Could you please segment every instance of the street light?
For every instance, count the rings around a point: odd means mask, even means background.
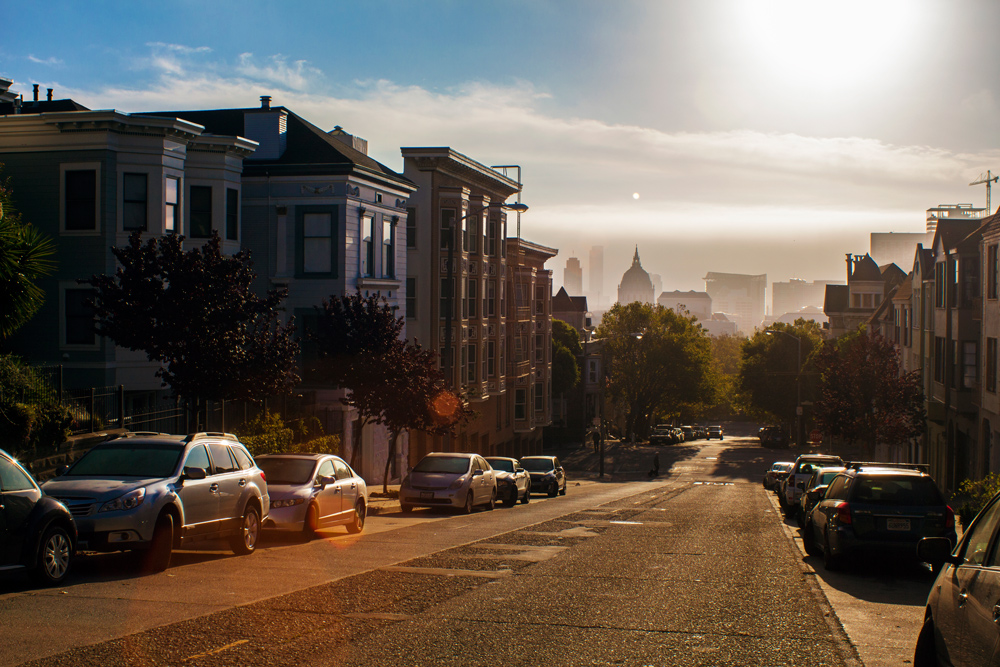
[[[482,212],[491,208],[514,211],[520,213],[528,210],[528,205],[519,202],[511,203],[496,202],[487,204],[475,211],[471,211],[459,218],[452,220],[449,228],[448,245],[447,276],[448,291],[446,295],[445,338],[445,357],[444,361],[446,378],[450,387],[453,383],[452,358],[452,331],[455,293],[454,274],[455,239],[456,223],[460,223],[474,214],[482,214]],[[500,242],[506,242],[502,238]]]
[[[802,446],[801,420],[802,414],[801,387],[801,373],[802,369],[801,348],[802,338],[785,331],[773,329],[768,329],[764,331],[766,335],[780,334],[793,339],[797,341],[797,354],[798,368],[796,378],[796,436],[795,438],[797,446]]]

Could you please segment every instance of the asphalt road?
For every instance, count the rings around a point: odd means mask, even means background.
[[[846,573],[839,579],[817,576],[759,480],[771,454],[751,444],[729,441],[661,448],[661,477],[651,482],[641,475],[648,450],[612,452],[616,482],[571,482],[568,495],[466,516],[421,512],[372,516],[362,536],[349,536],[338,529],[317,541],[268,541],[253,556],[238,558],[223,552],[181,552],[167,573],[139,576],[126,555],[101,555],[82,560],[68,587],[32,590],[22,578],[6,575],[0,581],[0,665],[309,665],[494,664],[613,665],[860,665],[878,632],[912,648],[908,627],[863,628],[857,639],[844,631],[862,611],[909,622],[922,603],[911,589],[930,588],[918,573],[891,584],[909,591],[901,604],[864,579],[886,573]],[[843,595],[844,625],[836,602],[831,607],[823,585]],[[906,664],[910,649],[882,656],[888,664]],[[888,616],[872,605],[895,609]]]

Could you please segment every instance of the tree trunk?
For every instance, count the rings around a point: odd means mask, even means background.
[[[352,448],[350,462],[351,467],[355,468],[357,457],[361,447],[362,434],[365,427],[369,424],[369,420],[366,418],[360,419],[359,426],[354,434],[352,434]]]
[[[398,430],[393,430],[390,439],[383,480],[383,494],[388,494],[388,489],[387,488],[391,463],[396,453],[396,449],[399,432]]]

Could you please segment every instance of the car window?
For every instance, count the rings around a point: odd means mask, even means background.
[[[848,479],[846,476],[840,475],[835,478],[830,484],[825,495],[825,498],[834,499],[845,499],[846,497],[845,486]]]
[[[239,468],[231,456],[229,447],[222,443],[208,443],[211,458],[214,468],[215,474],[222,474],[236,471]]]
[[[348,479],[354,477],[353,473],[346,463],[335,459],[333,462],[335,469],[337,479]]]
[[[240,469],[245,470],[251,469],[254,465],[254,462],[247,452],[242,447],[232,446],[231,450]]]
[[[504,471],[513,473],[515,469],[515,463],[512,461],[501,459],[487,459],[493,469],[499,471]]]
[[[964,563],[970,565],[982,565],[985,561],[992,536],[993,536],[1000,521],[1000,502],[994,502],[980,514],[971,526],[959,555]],[[991,560],[991,564],[996,561],[996,556]]]
[[[0,459],[0,491],[10,492],[34,489],[34,485],[30,478],[26,475],[14,464],[4,459]]]
[[[852,501],[867,504],[890,505],[926,506],[944,505],[944,501],[933,481],[927,477],[892,478],[881,475],[858,478],[856,483]]]
[[[329,459],[322,462],[320,465],[316,475],[316,484],[320,483],[321,478],[326,477],[339,477],[335,472],[333,460]]]
[[[189,453],[184,464],[184,468],[196,468],[205,470],[206,475],[209,474],[211,466],[209,460],[207,451],[204,445],[196,445]]]
[[[554,468],[558,468],[562,466],[561,465],[558,459],[559,458],[554,458],[554,462],[553,464]]]

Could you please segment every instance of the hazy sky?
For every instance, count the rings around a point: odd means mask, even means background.
[[[0,73],[28,98],[33,82],[94,109],[145,110],[257,106],[263,93],[327,130],[337,124],[369,141],[371,156],[401,171],[400,146],[449,146],[483,163],[523,166],[524,237],[561,250],[549,264],[560,284],[566,257],[579,256],[586,269],[590,244],[605,245],[605,293],[613,293],[637,243],[646,270],[663,275],[664,289],[703,289],[707,271],[767,273],[769,279],[844,279],[844,252],[867,252],[869,231],[924,231],[924,209],[943,203],[985,204],[985,187],[967,185],[988,169],[1000,172],[1000,3],[996,0],[603,0],[426,0],[179,2],[19,2],[0,0],[5,34],[0,42]]]

